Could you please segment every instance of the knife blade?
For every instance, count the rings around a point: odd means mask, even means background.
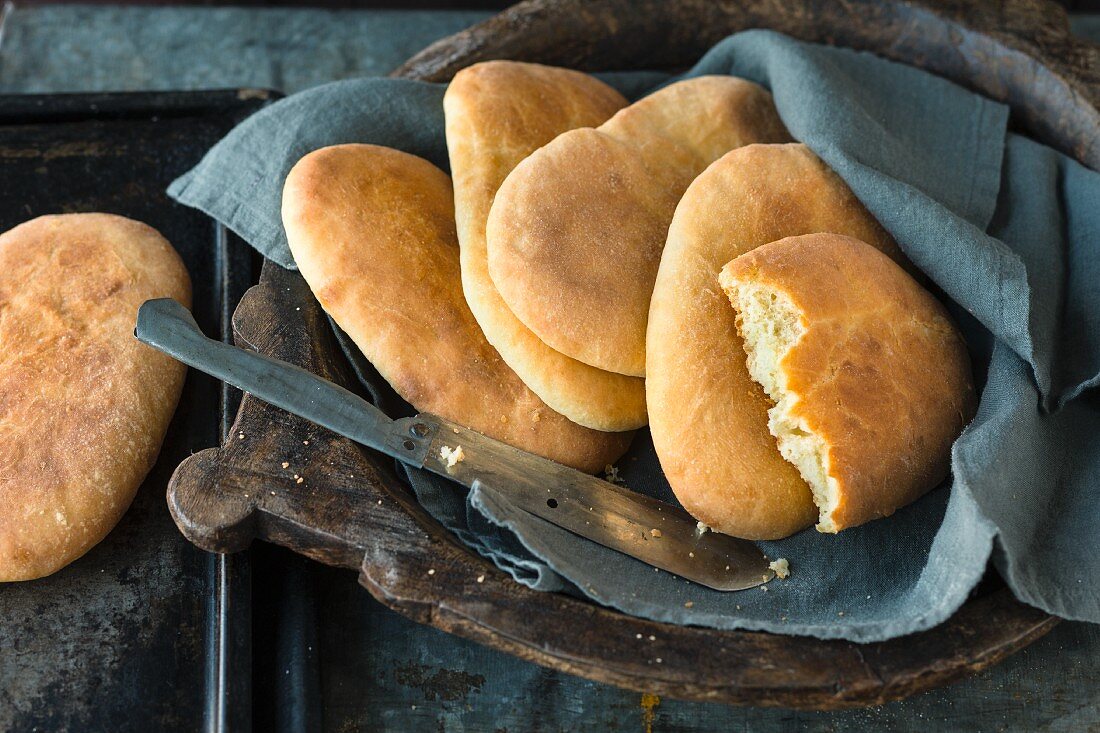
[[[135,337],[182,362],[241,389],[262,400],[415,467],[423,468],[471,488],[486,490],[519,509],[590,540],[697,583],[724,592],[756,587],[774,576],[767,559],[752,542],[710,532],[700,532],[694,519],[684,510],[516,448],[429,413],[394,420],[357,395],[300,367],[205,337],[187,309],[170,298],[146,301],[139,309]],[[448,465],[447,453],[462,447],[463,459]]]

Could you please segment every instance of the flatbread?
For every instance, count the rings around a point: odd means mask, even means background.
[[[183,365],[137,341],[133,335],[138,308],[146,299],[168,297],[190,306],[190,279],[179,256],[162,236],[145,224],[110,214],[68,214],[36,218],[0,235],[0,582],[27,580],[49,575],[74,561],[103,539],[123,515],[155,461],[177,403],[186,371]]]
[[[749,374],[734,311],[718,282],[719,271],[732,259],[759,246],[788,236],[829,231],[863,240],[900,263],[906,261],[894,241],[861,204],[844,182],[804,145],[750,145],[727,153],[693,182],[676,209],[654,288],[647,337],[647,393],[654,445],[665,474],[678,499],[690,513],[717,531],[750,539],[777,539],[810,526],[818,516],[809,487],[794,466],[783,459],[768,428],[769,398]]]
[[[505,361],[531,389],[554,410],[587,427],[613,432],[642,427],[647,422],[643,381],[593,368],[549,347],[515,317],[494,286],[488,268],[485,227],[494,196],[504,179],[520,161],[564,131],[600,124],[627,103],[616,91],[589,75],[570,70],[512,61],[490,61],[469,66],[456,74],[444,97],[447,142],[455,191],[455,210],[461,253],[462,284],[467,301],[486,337]]]
[[[283,191],[282,218],[294,260],[319,302],[401,397],[421,411],[432,412],[484,434],[567,465],[594,473],[619,458],[629,445],[631,433],[604,433],[577,425],[551,409],[523,384],[485,339],[462,295],[451,183],[447,175],[423,159],[386,147],[353,144],[327,147],[304,156],[289,173]]]
[[[505,303],[527,327],[554,349],[595,367],[627,375],[644,376],[646,324],[652,290],[670,222],[679,199],[693,179],[726,151],[752,143],[790,140],[766,89],[745,80],[727,76],[705,76],[674,83],[627,107],[596,129],[579,129],[562,134],[520,163],[500,187],[486,224],[490,273]]]
[[[858,239],[820,232],[771,242],[734,259],[723,268],[719,280],[737,312],[737,325],[746,350],[748,371],[776,405],[769,409],[769,430],[776,438],[780,453],[797,468],[810,487],[819,512],[818,531],[834,533],[890,514],[940,484],[949,472],[951,446],[975,412],[976,398],[966,344],[942,304],[886,255]]]

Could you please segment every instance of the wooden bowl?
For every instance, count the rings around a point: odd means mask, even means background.
[[[382,603],[414,619],[556,669],[632,689],[680,698],[811,709],[832,709],[877,704],[911,695],[989,666],[1048,632],[1059,620],[1016,601],[1002,583],[975,594],[951,619],[932,630],[887,642],[866,644],[676,626],[638,619],[565,595],[535,592],[515,582],[461,545],[423,510],[395,472],[392,461],[246,395],[226,446],[197,453],[179,466],[169,488],[169,505],[182,532],[199,546],[221,553],[244,549],[255,537],[274,542],[326,563],[360,570],[360,582]],[[725,35],[748,28],[772,28],[802,39],[863,49],[930,70],[1011,106],[1015,126],[1094,168],[1100,167],[1100,50],[1070,36],[1064,11],[1049,0],[980,1],[814,0],[715,2],[700,0],[531,0],[427,48],[394,73],[401,76],[445,82],[460,68],[484,59],[509,58],[587,69],[684,68]],[[300,276],[266,261],[260,283],[246,294],[232,319],[238,342],[355,388],[355,379],[317,302]],[[300,484],[280,466],[285,461],[306,480]]]

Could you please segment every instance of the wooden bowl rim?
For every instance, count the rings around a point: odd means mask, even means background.
[[[835,709],[883,703],[940,685],[989,666],[1048,632],[1059,620],[1016,600],[1006,588],[969,600],[954,616],[933,629],[898,639],[865,644],[744,631],[719,631],[647,621],[567,596],[537,592],[515,583],[464,547],[422,509],[393,471],[390,459],[362,451],[340,438],[331,444],[377,477],[364,491],[380,498],[376,527],[401,537],[389,543],[386,537],[365,540],[360,580],[378,600],[410,617],[538,663],[595,680],[681,698],[809,709]],[[1016,63],[1025,58],[1050,82],[1052,91],[1039,99],[1069,100],[1076,114],[1045,125],[1014,97],[1024,87],[1005,79],[999,96],[1037,137],[1096,169],[1100,155],[1096,139],[1081,143],[1081,127],[1099,121],[1100,55],[1096,46],[1071,38],[1062,8],[1047,0],[980,1],[972,4],[950,0],[915,2],[854,0],[827,11],[819,0],[786,3],[790,13],[820,23],[861,13],[897,35],[914,24],[996,58]],[[554,53],[599,60],[598,45],[638,29],[638,18],[650,12],[655,26],[675,37],[674,14],[727,15],[770,28],[747,2],[582,0],[530,0],[432,45],[395,71],[395,75],[444,82],[459,68],[483,59],[504,58],[554,63]],[[246,296],[233,320],[246,343],[262,309],[277,309],[279,297],[313,313],[313,328],[319,307],[297,275],[265,261],[263,281]],[[237,468],[241,455],[224,447],[199,453],[180,466],[172,484],[181,491],[192,484],[222,492],[220,478]],[[286,323],[310,341],[298,362],[339,381],[340,375],[317,366],[332,358],[333,343],[312,343],[305,311],[297,323]],[[231,434],[247,423],[251,430],[288,431],[297,422],[280,418],[281,426],[271,428],[268,407],[246,396]],[[212,535],[190,525],[172,504],[182,530],[197,543],[220,552],[241,546],[242,540]],[[833,26],[823,40],[857,48],[867,47],[868,32]],[[251,520],[242,513],[238,525],[275,542],[289,536],[287,529]],[[1037,16],[1045,20],[1033,33],[1007,32],[996,23]],[[348,558],[321,547],[295,548],[332,564],[349,564]],[[443,566],[454,583],[425,583],[426,572]],[[564,48],[554,51],[555,25],[575,34]],[[644,653],[626,643],[639,634],[658,638]],[[882,54],[894,58],[909,48],[899,41]],[[1058,53],[1069,53],[1074,64],[1057,60]],[[278,489],[281,480],[266,476],[267,485]],[[676,55],[663,48],[661,60],[674,60]],[[272,353],[282,358],[294,358],[292,350]]]
[[[929,71],[1011,107],[1014,123],[1038,140],[1100,171],[1100,44],[1072,35],[1066,9],[1052,0],[850,0],[841,4],[827,0],[791,0],[778,4],[739,0],[525,0],[478,24],[434,42],[393,71],[390,75],[446,83],[459,69],[483,60],[508,59],[560,65],[587,71],[686,68],[722,38],[740,30],[771,29],[800,39],[866,51]],[[598,52],[570,64],[562,56],[601,47],[620,43],[627,49],[618,56]],[[685,19],[706,18],[708,25],[684,37],[675,32]],[[636,42],[636,36],[647,30],[659,44],[654,50]],[[558,44],[554,29],[572,33],[569,44]],[[666,47],[679,39],[683,51]],[[985,64],[985,77],[974,73]],[[640,57],[654,63],[637,63]]]

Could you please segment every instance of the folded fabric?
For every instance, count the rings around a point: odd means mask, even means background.
[[[874,642],[929,628],[953,614],[982,577],[991,555],[1017,598],[1062,616],[1100,622],[1100,559],[1093,550],[1100,513],[1100,398],[1092,388],[1100,381],[1100,207],[1100,175],[1033,141],[1006,132],[1007,108],[920,70],[850,50],[799,42],[771,31],[746,31],[719,43],[684,76],[733,73],[769,87],[788,129],[834,168],[939,288],[968,337],[982,394],[978,415],[953,447],[953,481],[891,517],[829,537],[809,530],[782,541],[759,543],[767,555],[790,560],[791,578],[739,593],[713,592],[596,545],[517,510],[500,493],[478,492],[464,497],[453,484],[420,471],[407,472],[423,506],[468,545],[531,587],[575,593],[631,614],[677,623]],[[246,120],[168,191],[181,202],[209,213],[281,266],[293,266],[279,222],[280,194],[285,173],[305,152],[334,143],[367,142],[396,147],[446,167],[440,85],[389,79],[366,79],[330,84],[289,97]],[[647,435],[643,432],[618,468],[631,489],[672,501]],[[344,347],[380,403],[396,411],[407,410],[350,344]],[[645,72],[604,77],[634,99],[671,79],[666,75]]]

